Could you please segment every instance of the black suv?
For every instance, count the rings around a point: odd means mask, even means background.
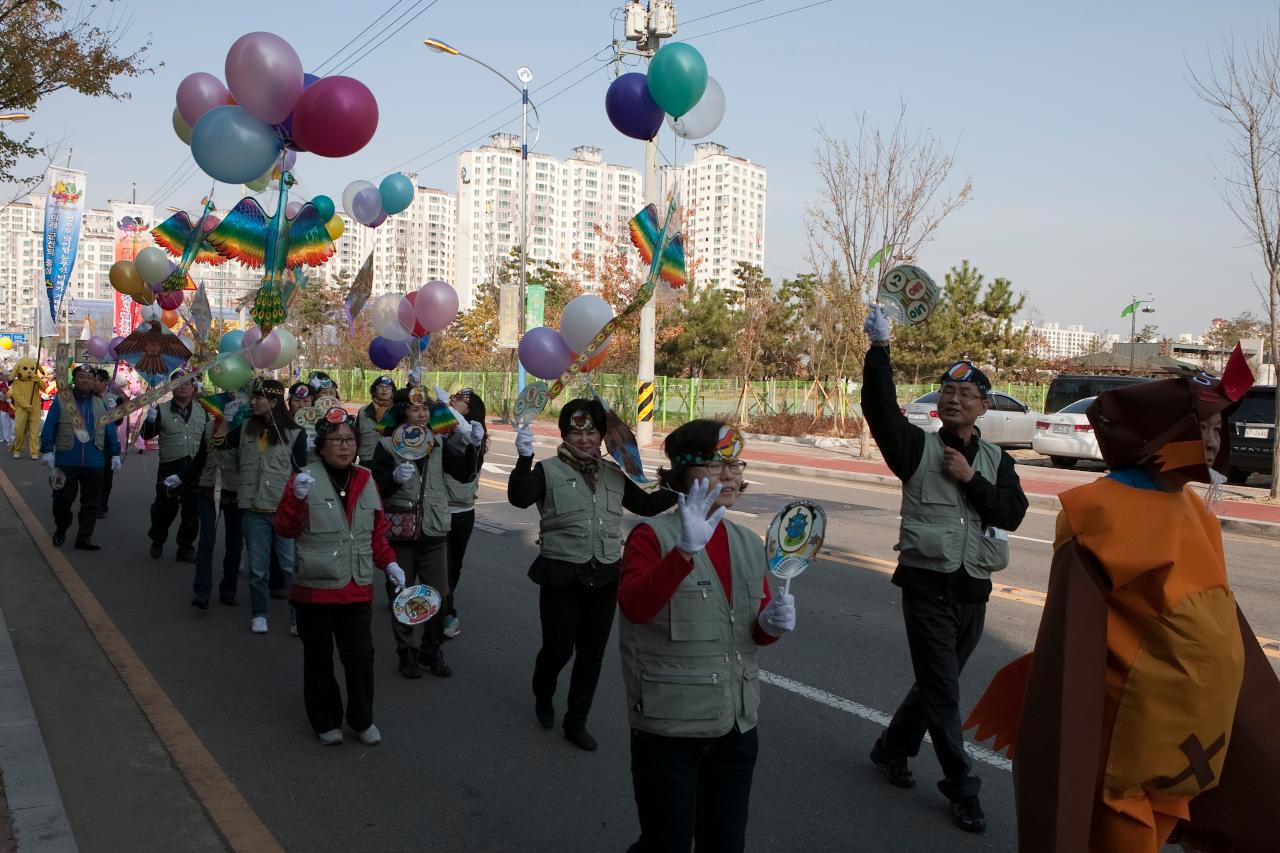
[[[1106,391],[1140,382],[1150,381],[1149,377],[1141,377],[1118,375],[1093,375],[1061,374],[1053,379],[1047,392],[1044,410],[1047,413],[1057,413],[1067,406],[1077,401],[1098,395]]]
[[[1238,408],[1229,418],[1231,443],[1230,466],[1227,473],[1230,483],[1243,484],[1251,473],[1272,474],[1273,458],[1273,433],[1276,417],[1276,386],[1256,386],[1248,392]]]

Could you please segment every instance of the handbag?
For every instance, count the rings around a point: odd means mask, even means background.
[[[425,488],[426,477],[424,470],[420,476],[420,490],[418,499],[411,509],[403,510],[384,510],[384,516],[389,526],[387,537],[390,542],[408,543],[417,541],[421,537],[422,529],[422,504]]]

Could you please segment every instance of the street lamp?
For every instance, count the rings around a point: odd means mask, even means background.
[[[22,122],[31,118],[30,113],[18,112],[12,112],[8,113],[0,113],[0,121],[5,121]]]
[[[1155,300],[1154,292],[1149,292],[1145,299],[1139,299],[1135,294],[1131,298],[1131,302],[1122,313],[1121,317],[1128,315],[1131,320],[1130,355],[1129,371],[1131,375],[1134,371],[1136,348],[1136,324],[1137,314],[1140,308],[1142,313],[1155,313],[1155,309],[1151,305]]]
[[[461,51],[440,39],[428,37],[423,40],[424,45],[438,53],[465,58],[487,69],[520,93],[522,101],[521,188],[521,227],[519,301],[519,333],[521,337],[525,331],[525,306],[527,279],[527,254],[528,232],[527,198],[528,176],[528,153],[537,143],[540,136],[541,120],[536,106],[530,101],[528,87],[533,77],[532,71],[526,66],[516,70],[520,85],[492,66]],[[528,114],[531,108],[538,123],[532,145],[528,140],[529,123]],[[518,387],[522,392],[527,381],[525,371],[521,363],[518,374]]]

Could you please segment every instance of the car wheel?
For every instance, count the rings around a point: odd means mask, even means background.
[[[1249,472],[1233,466],[1228,468],[1226,477],[1229,483],[1233,485],[1244,485],[1247,481],[1249,476]]]
[[[1054,466],[1062,468],[1074,468],[1079,460],[1073,458],[1058,456],[1050,456],[1050,460]]]

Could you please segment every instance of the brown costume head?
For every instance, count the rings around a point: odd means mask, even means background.
[[[1200,424],[1217,413],[1222,416],[1220,448],[1211,467],[1220,474],[1226,474],[1230,450],[1230,427],[1227,419],[1253,384],[1254,377],[1238,345],[1221,378],[1203,373],[1125,386],[1099,395],[1087,412],[1106,464],[1112,469],[1151,464],[1162,472],[1177,471],[1194,481],[1211,482]]]

